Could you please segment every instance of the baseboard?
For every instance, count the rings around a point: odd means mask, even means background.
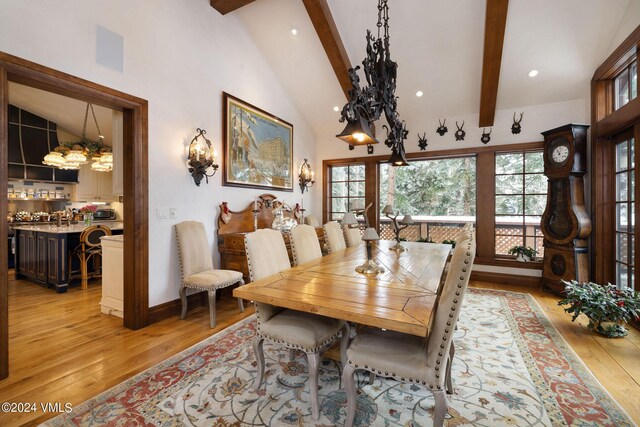
[[[176,317],[180,315],[181,309],[181,302],[179,298],[149,308],[149,325],[171,317]],[[187,296],[187,305],[190,310],[202,306],[208,305],[207,292],[199,292]]]
[[[523,287],[540,288],[542,285],[542,277],[526,276],[510,274],[479,271],[472,271],[470,280],[500,284]]]

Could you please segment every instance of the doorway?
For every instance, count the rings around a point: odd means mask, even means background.
[[[124,243],[124,289],[124,326],[131,329],[140,329],[148,324],[148,129],[148,104],[146,100],[99,85],[5,53],[0,52],[0,164],[8,165],[8,100],[9,82],[13,82],[116,110],[122,111],[123,123],[123,174],[124,232],[127,237]],[[0,380],[9,375],[8,308],[8,265],[2,261],[0,265]],[[0,169],[0,194],[7,194],[8,175],[6,166]],[[8,209],[8,199],[2,195],[0,199],[0,218],[6,218]],[[0,248],[0,259],[8,259],[8,246],[3,244]],[[0,226],[0,233],[8,234],[8,225],[5,219]]]

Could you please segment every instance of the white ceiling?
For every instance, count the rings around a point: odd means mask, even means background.
[[[498,109],[530,106],[588,97],[589,79],[597,67],[605,58],[630,0],[510,0],[497,102]],[[398,64],[398,109],[411,131],[432,128],[434,118],[478,113],[479,109],[486,1],[481,0],[389,0],[391,56]],[[338,133],[344,127],[338,123],[339,114],[331,110],[334,105],[342,106],[346,101],[301,0],[258,0],[232,13],[237,14],[318,136],[324,138]],[[365,55],[365,35],[367,29],[375,30],[377,18],[377,0],[327,0],[352,65],[360,64]],[[539,75],[531,79],[527,74],[532,69],[539,69]],[[293,26],[299,30],[298,36],[292,36],[290,30]],[[420,99],[414,95],[419,89],[425,93]]]
[[[86,102],[23,85],[9,82],[9,103],[57,124],[58,128],[78,137],[82,134],[82,130],[86,108]],[[97,120],[106,145],[112,145],[112,120],[113,110],[93,104]],[[87,138],[94,141],[98,141],[98,132],[90,111],[89,111],[86,133]]]

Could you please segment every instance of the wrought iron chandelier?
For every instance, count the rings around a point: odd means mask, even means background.
[[[349,98],[342,110],[340,122],[347,122],[345,129],[337,137],[352,146],[375,144],[379,142],[375,136],[375,122],[384,114],[387,124],[382,126],[386,133],[385,145],[392,149],[392,154],[388,162],[395,166],[404,166],[408,164],[405,157],[404,141],[407,137],[408,133],[405,122],[401,120],[397,111],[397,98],[395,94],[398,64],[390,58],[389,27],[389,8],[386,0],[378,0],[377,38],[374,38],[371,31],[367,29],[367,57],[361,62],[367,85],[361,88],[358,73],[360,66],[349,69],[349,75],[352,87],[349,91]]]

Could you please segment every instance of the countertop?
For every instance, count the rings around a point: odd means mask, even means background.
[[[64,224],[60,227],[57,227],[55,224],[51,225],[22,225],[14,226],[13,229],[16,230],[37,231],[55,234],[74,233],[79,233],[83,231],[86,227],[81,222],[77,224],[72,224],[68,226]],[[123,222],[114,222],[107,225],[112,230],[123,230]]]
[[[100,238],[102,242],[103,241],[122,242],[123,242],[124,238],[124,235],[113,235],[109,236],[103,236]]]

